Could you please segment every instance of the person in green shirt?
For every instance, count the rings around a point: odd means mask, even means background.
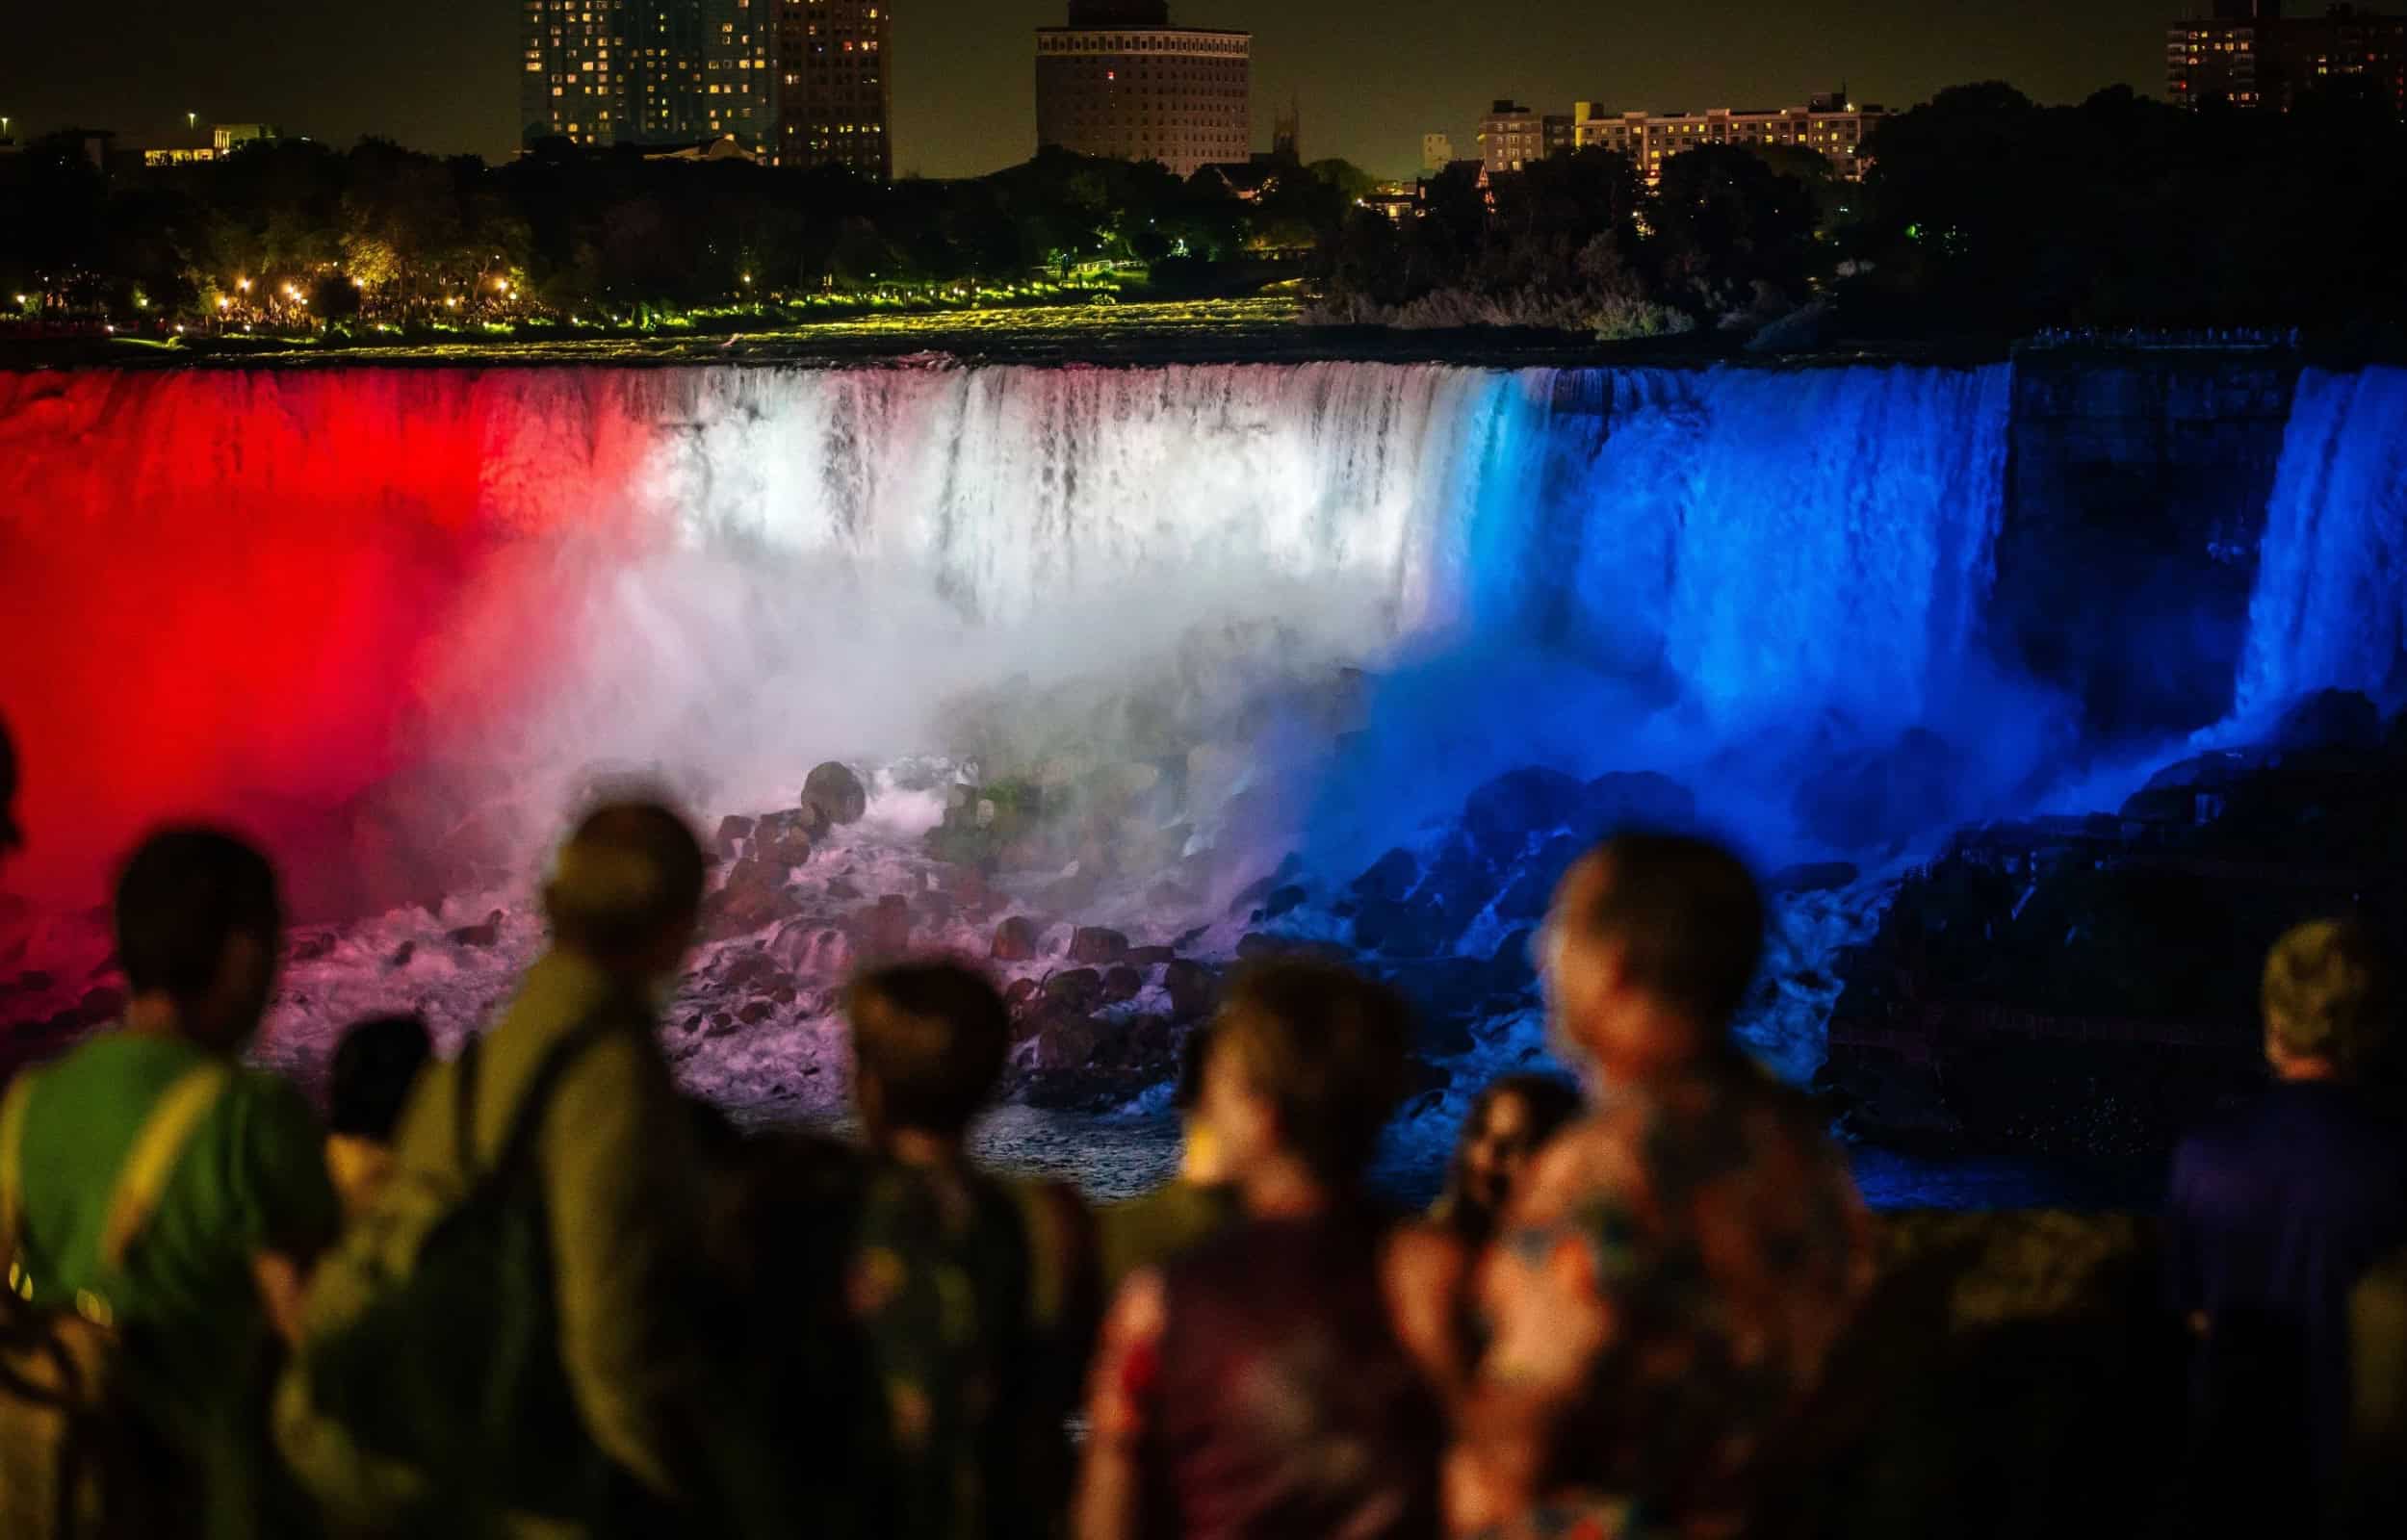
[[[307,1267],[340,1223],[315,1115],[294,1087],[235,1062],[256,1029],[271,994],[283,937],[278,883],[264,855],[214,829],[173,828],[150,836],[125,864],[116,888],[114,919],[129,994],[122,1021],[52,1065],[25,1071],[10,1094],[6,1122],[15,1183],[16,1251],[11,1283],[39,1309],[74,1313],[116,1333],[118,1366],[130,1399],[202,1488],[215,1527],[236,1533],[260,1524],[272,1498],[264,1442],[266,1396],[281,1343],[293,1330]]]

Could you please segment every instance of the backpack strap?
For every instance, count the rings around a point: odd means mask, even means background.
[[[463,1168],[480,1185],[500,1186],[513,1179],[529,1159],[558,1083],[586,1051],[621,1026],[607,1013],[589,1016],[554,1042],[545,1052],[522,1089],[499,1152],[480,1171],[474,1156],[473,1127],[475,1068],[472,1062],[465,1065],[461,1077],[464,1087],[461,1106]]]
[[[22,1140],[27,1114],[38,1074],[29,1068],[14,1075],[0,1102],[0,1257],[5,1257],[10,1291],[21,1296],[30,1296],[30,1283],[21,1270],[17,1255],[21,1204]]]
[[[454,1135],[455,1156],[464,1183],[477,1171],[475,1141],[475,1113],[479,1075],[481,1034],[469,1036],[459,1052],[454,1072]]]
[[[194,1067],[172,1083],[145,1120],[119,1169],[102,1231],[99,1255],[104,1267],[113,1270],[122,1266],[133,1245],[149,1222],[179,1158],[202,1121],[233,1083],[235,1071],[230,1065],[214,1061]]]

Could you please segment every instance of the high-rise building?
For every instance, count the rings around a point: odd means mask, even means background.
[[[1864,144],[1888,111],[1880,106],[1854,104],[1842,93],[1812,98],[1807,106],[1773,110],[1716,109],[1701,113],[1609,112],[1591,102],[1577,103],[1574,112],[1576,146],[1608,148],[1627,155],[1649,188],[1659,185],[1665,161],[1685,150],[1710,144],[1798,147],[1819,152],[1842,179],[1860,182],[1869,166]]]
[[[650,144],[698,141],[709,133],[698,109],[703,100],[704,21],[701,0],[627,0],[630,11],[628,26],[634,71],[629,81],[629,106],[634,116],[636,137]]]
[[[635,62],[630,51],[630,0],[520,0],[521,29],[520,117],[523,142],[556,137],[581,145],[600,146],[641,138],[630,102],[640,99],[630,89]]]
[[[1038,29],[1036,49],[1036,98],[1039,145],[1113,159],[1159,162],[1179,177],[1190,176],[1206,166],[1245,162],[1252,150],[1250,32],[1174,26],[1166,0],[1071,0],[1068,26]]]
[[[776,164],[787,166],[839,165],[884,180],[893,174],[891,133],[892,84],[888,69],[892,26],[892,0],[774,0],[782,6],[776,32],[776,75],[775,130],[764,155]]]
[[[663,145],[731,138],[755,160],[780,166],[843,165],[871,176],[891,176],[889,54],[892,0],[522,0],[522,134],[526,142],[553,137],[594,148],[622,143]]]
[[[732,136],[756,158],[767,161],[780,135],[777,117],[779,100],[771,55],[777,28],[773,11],[778,0],[702,0],[700,95],[695,114],[707,137]]]
[[[2388,99],[2394,111],[2407,116],[2407,17],[2373,13],[2350,5],[2335,5],[2319,17],[2285,17],[2277,0],[2217,0],[2213,16],[2176,22],[2167,30],[2166,46],[2168,97],[2180,106],[2291,109],[2302,93],[2337,84],[2356,84]]]
[[[1453,141],[1450,135],[1442,133],[1424,134],[1422,147],[1422,169],[1425,175],[1434,175],[1442,170],[1456,159]]]

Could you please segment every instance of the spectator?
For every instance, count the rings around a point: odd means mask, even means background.
[[[340,1222],[314,1115],[293,1087],[237,1064],[271,999],[284,919],[275,874],[263,855],[239,839],[213,830],[177,827],[145,839],[121,871],[114,902],[117,946],[129,991],[121,1024],[84,1042],[59,1063],[18,1075],[0,1118],[16,1185],[16,1288],[39,1308],[73,1312],[116,1333],[118,1372],[131,1399],[189,1477],[202,1483],[211,1527],[224,1533],[267,1524],[272,1466],[261,1436],[279,1334],[292,1333],[307,1268]]]
[[[2336,1533],[2352,1537],[2395,1536],[2407,1528],[2407,1248],[2400,1248],[2367,1270],[2351,1292],[2349,1350],[2352,1392],[2349,1420],[2349,1457]]]
[[[1449,1168],[1446,1187],[1430,1218],[1475,1247],[1486,1245],[1517,1182],[1533,1159],[1580,1111],[1580,1096],[1575,1087],[1550,1075],[1520,1074],[1502,1077],[1487,1086],[1474,1100],[1462,1127]]]
[[[2227,1522],[2252,1502],[2265,1521],[2297,1530],[2300,1514],[2326,1511],[2344,1463],[2349,1396],[2346,1301],[2360,1274],[2407,1239],[2407,1147],[2393,1120],[2353,1084],[2357,1066],[2380,1055],[2387,1004],[2382,951],[2370,932],[2353,921],[2304,924],[2281,937],[2267,959],[2262,988],[2265,1053],[2275,1084],[2253,1102],[2191,1134],[2175,1154],[2168,1203],[2167,1238],[2173,1303],[2197,1336],[2192,1377],[2193,1498],[2200,1512]]]
[[[1225,1227],[1237,1214],[1237,1194],[1226,1178],[1217,1143],[1199,1108],[1204,1062],[1212,1035],[1206,1022],[1190,1030],[1182,1043],[1174,1104],[1184,1122],[1179,1168],[1172,1180],[1143,1196],[1103,1209],[1098,1219],[1103,1287],[1113,1294],[1133,1270],[1168,1261]]]
[[[1363,1172],[1403,1088],[1410,1017],[1394,993],[1329,964],[1282,960],[1237,977],[1221,1005],[1204,1070],[1201,1109],[1243,1205],[1244,1220],[1166,1266],[1136,1270],[1117,1296],[1091,1381],[1089,1440],[1074,1523],[1081,1540],[1117,1540],[1142,1532],[1223,1537],[1347,1535],[1362,1540],[1435,1534],[1442,1415],[1406,1303],[1424,1289],[1413,1235],[1390,1232],[1362,1196]]]
[[[339,1524],[369,1527],[443,1503],[539,1517],[563,1530],[753,1523],[763,1510],[741,1403],[707,1364],[700,1322],[703,1184],[690,1122],[654,1038],[654,992],[677,976],[693,937],[706,868],[700,847],[683,819],[660,805],[624,803],[592,811],[565,843],[543,895],[553,938],[492,1030],[453,1065],[430,1067],[398,1129],[385,1191],[328,1261],[310,1291],[300,1366],[279,1390],[276,1434],[287,1458]],[[561,1387],[505,1429],[479,1422],[503,1365],[456,1361],[462,1348],[529,1319],[542,1323],[508,1340],[552,1367],[530,1383]],[[447,1225],[491,1202],[526,1216],[525,1244],[465,1258],[438,1245]],[[522,1252],[542,1259],[531,1298],[520,1296],[511,1261]],[[424,1316],[465,1295],[485,1317],[469,1322]],[[444,1420],[439,1427],[377,1421],[416,1410]]]
[[[426,1023],[416,1015],[387,1015],[363,1020],[346,1031],[332,1058],[325,1158],[329,1175],[347,1217],[356,1219],[385,1183],[392,1163],[392,1140],[410,1092],[433,1051]]]
[[[1744,1527],[1766,1450],[1799,1412],[1871,1272],[1868,1220],[1843,1160],[1807,1104],[1741,1056],[1728,1030],[1759,962],[1765,918],[1756,885],[1737,860],[1713,845],[1680,836],[1622,835],[1584,859],[1563,882],[1540,939],[1553,1031],[1591,1083],[1592,1116],[1559,1136],[1526,1175],[1485,1264],[1479,1292],[1492,1336],[1464,1406],[1448,1496],[1457,1524],[1526,1534],[1625,1533],[1639,1511],[1688,1534],[1730,1534]]]
[[[1091,1328],[1092,1241],[1082,1208],[1064,1189],[1005,1184],[972,1167],[965,1135],[998,1082],[1010,1041],[1009,1014],[1000,996],[981,975],[952,962],[914,962],[878,969],[858,978],[845,998],[854,1049],[854,1094],[873,1156],[857,1221],[848,1289],[881,1399],[889,1453],[865,1509],[876,1533],[916,1539],[1048,1534],[1066,1490],[1069,1457],[1064,1428]]]

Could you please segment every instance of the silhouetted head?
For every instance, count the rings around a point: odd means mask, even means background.
[[[1444,1208],[1447,1220],[1467,1234],[1484,1236],[1491,1231],[1519,1176],[1545,1143],[1579,1114],[1582,1103],[1578,1089],[1566,1081],[1543,1075],[1511,1075],[1489,1083],[1474,1100],[1461,1131],[1450,1168]]]
[[[561,848],[543,896],[556,943],[625,977],[647,983],[675,974],[692,940],[707,871],[700,843],[687,823],[663,804],[633,801],[606,804],[586,814]]]
[[[1401,1096],[1411,1032],[1410,1010],[1395,992],[1343,966],[1317,961],[1281,959],[1243,970],[1232,978],[1216,1014],[1200,1103],[1228,1179],[1243,1183],[1281,1159],[1291,1159],[1322,1186],[1343,1189],[1358,1184]]]
[[[2392,1027],[2388,963],[2369,928],[2354,919],[2324,919],[2299,925],[2281,937],[2267,956],[2261,992],[2268,1062],[2284,1079],[2326,1078],[2354,1073],[2383,1055]]]
[[[845,1011],[852,1032],[855,1101],[873,1141],[906,1131],[957,1141],[995,1091],[1010,1044],[1009,1012],[1001,996],[982,974],[956,962],[929,961],[873,969],[858,977],[845,994]]]
[[[371,1017],[347,1028],[335,1050],[330,1066],[328,1132],[388,1144],[418,1077],[432,1056],[431,1040],[425,1021],[413,1014]]]
[[[283,913],[276,877],[267,858],[244,840],[215,829],[181,827],[163,830],[144,840],[121,870],[116,889],[115,916],[118,952],[131,997],[128,1015],[156,1020],[211,1051],[235,1052],[253,1035],[271,996],[282,946]]]
[[[1758,886],[1742,860],[1721,846],[1690,836],[1647,834],[1618,835],[1583,858],[1562,883],[1542,930],[1540,950],[1553,1027],[1562,1048],[1612,1081],[1641,1080],[1718,1054],[1727,1047],[1729,1022],[1745,999],[1760,963],[1766,913]]]
[[[0,717],[0,857],[5,857],[23,847],[23,835],[15,814],[15,805],[19,787],[19,769],[15,748],[5,719]]]

